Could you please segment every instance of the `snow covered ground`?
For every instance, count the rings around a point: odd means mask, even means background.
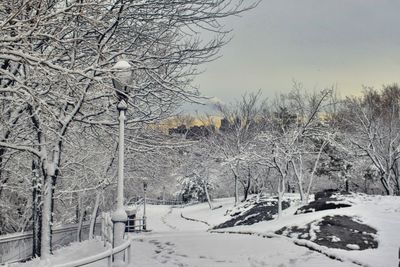
[[[149,229],[154,231],[138,236],[135,240],[135,251],[138,251],[136,262],[138,266],[254,266],[298,266],[302,267],[311,266],[357,266],[352,264],[338,262],[316,252],[313,252],[306,248],[294,245],[290,240],[282,238],[267,239],[262,237],[236,234],[207,233],[210,226],[204,223],[183,219],[181,215],[203,220],[210,224],[217,224],[226,220],[225,214],[227,209],[232,207],[232,199],[219,199],[215,201],[215,206],[222,205],[223,207],[211,211],[206,203],[180,208],[171,208],[163,206],[151,206],[148,210]]]
[[[11,267],[48,267],[77,260],[93,255],[97,254],[106,250],[103,244],[100,240],[89,240],[79,243],[72,243],[71,245],[55,250],[53,255],[45,262],[41,262],[38,258],[25,263],[19,264],[12,264]],[[90,267],[103,266],[107,266],[107,262],[108,261],[104,260],[95,264],[86,265],[84,266]]]
[[[353,195],[346,199],[352,204],[352,207],[295,215],[293,215],[299,206],[293,206],[283,211],[282,219],[262,222],[248,226],[238,226],[219,230],[242,233],[251,233],[265,235],[270,235],[285,226],[297,226],[302,227],[306,224],[313,221],[318,220],[327,215],[340,215],[355,216],[359,218],[362,222],[371,226],[378,230],[377,238],[380,246],[376,249],[370,249],[362,251],[350,251],[335,249],[329,249],[315,245],[320,249],[344,259],[359,261],[363,266],[398,266],[399,262],[398,258],[400,245],[400,197],[396,196],[371,196],[370,195]],[[181,211],[185,217],[189,217],[193,219],[200,219],[205,221],[212,225],[216,225],[228,219],[227,216],[218,217],[216,212],[210,211],[205,203],[197,206],[186,208]],[[229,206],[229,200],[220,200],[224,206],[223,211]],[[281,237],[289,240],[291,239],[285,237]],[[221,216],[221,211],[217,213]]]
[[[212,225],[216,225],[230,219],[225,214],[227,209],[232,207],[233,199],[219,199],[215,201],[215,206],[222,205],[222,207],[211,211],[206,203],[180,208],[174,208],[167,206],[148,206],[147,211],[149,233],[132,234],[134,238],[135,266],[280,266],[298,266],[302,267],[316,266],[320,267],[341,266],[358,266],[351,261],[358,261],[365,266],[389,267],[398,265],[398,251],[400,244],[400,197],[379,197],[362,196],[351,199],[353,207],[296,215],[292,215],[297,207],[291,207],[284,211],[284,216],[279,220],[259,223],[249,226],[239,226],[227,229],[220,229],[241,233],[250,232],[256,235],[213,233],[207,231]],[[348,251],[329,249],[329,253],[335,253],[346,260],[343,262],[332,259],[322,254],[294,244],[293,239],[285,237],[264,238],[256,234],[269,234],[285,226],[296,225],[300,226],[324,216],[333,214],[350,215],[357,215],[366,223],[378,229],[379,248],[360,251]],[[78,258],[95,254],[104,250],[102,243],[98,241],[88,241],[58,250],[49,262],[45,263],[36,261],[18,265],[22,267],[35,266],[51,266],[57,263],[71,261]],[[104,261],[90,266],[107,266]],[[182,217],[203,221],[199,222],[185,219]]]

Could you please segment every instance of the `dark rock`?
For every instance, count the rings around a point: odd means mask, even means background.
[[[240,212],[240,211],[232,213],[231,215],[233,218],[217,226],[213,227],[213,229],[218,229],[231,227],[239,225],[251,225],[259,222],[264,221],[272,220],[278,212],[278,201],[275,199],[268,199],[270,200],[258,202],[254,204],[254,206],[244,212]],[[290,205],[288,201],[282,201],[282,210],[287,209]]]
[[[296,214],[308,213],[312,212],[325,210],[342,208],[346,207],[350,207],[351,205],[347,203],[345,203],[335,196],[348,194],[348,193],[330,189],[331,190],[326,190],[315,194],[315,200],[306,205],[299,208],[295,213]]]
[[[315,193],[314,198],[314,200],[316,200],[324,198],[330,198],[333,194],[338,193],[339,193],[339,191],[335,189],[328,189],[326,190],[325,190]]]
[[[333,209],[336,209],[346,207],[350,207],[351,205],[344,203],[326,203],[326,201],[319,199],[321,200],[314,201],[309,203],[309,204],[302,207],[298,209],[295,213],[295,214],[308,213],[318,211]]]
[[[375,238],[377,230],[352,218],[352,217],[336,215],[337,216],[325,216],[316,225],[318,230],[314,232],[316,236],[315,240],[311,240],[311,226],[314,222],[307,224],[305,228],[291,227],[289,228],[285,227],[275,232],[276,234],[289,236],[297,235],[297,238],[309,240],[319,245],[327,247],[348,250],[352,250],[356,248],[362,250],[378,247],[378,243]],[[353,246],[347,246],[351,244]]]
[[[349,193],[344,191],[340,191],[336,189],[328,189],[326,190],[325,190],[315,193],[314,198],[314,200],[330,198],[335,194],[345,195],[349,195]]]

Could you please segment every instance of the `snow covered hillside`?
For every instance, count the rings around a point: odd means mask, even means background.
[[[300,207],[294,194],[288,196],[291,206],[283,211],[283,218],[259,222],[251,225],[237,225],[232,227],[212,230],[212,232],[222,232],[252,234],[268,237],[288,239],[301,246],[305,246],[329,256],[348,262],[353,262],[362,266],[398,266],[398,256],[400,244],[400,196],[374,196],[362,194],[351,194],[347,195],[338,195],[336,201],[326,201],[327,205],[335,203],[339,206],[349,206],[345,207],[302,213],[297,211]],[[220,210],[214,211],[208,210],[206,203],[181,210],[185,217],[204,221],[210,225],[210,229],[232,219],[232,211],[228,214],[223,213],[230,207],[229,200],[216,200],[225,205]],[[340,242],[339,237],[334,234],[335,222],[331,218],[351,218],[351,222],[355,222],[353,228],[360,227],[375,229],[377,233],[368,233],[364,230],[350,229],[346,231],[343,219],[335,229],[340,229],[341,234],[348,238],[349,232],[355,234],[360,231],[358,238],[371,235],[378,247],[363,250],[356,243],[361,241],[365,244],[366,240],[346,240],[350,243],[345,244],[345,248],[339,249],[336,243]],[[324,245],[318,245],[318,239],[322,239],[321,232],[321,222],[327,223],[331,233]],[[233,210],[239,210],[247,204],[243,204]],[[331,220],[325,222],[326,218]]]

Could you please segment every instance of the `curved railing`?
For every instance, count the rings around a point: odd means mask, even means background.
[[[108,267],[112,267],[113,265],[112,259],[114,255],[123,251],[125,251],[125,260],[128,264],[132,264],[133,260],[133,252],[132,239],[130,239],[126,241],[126,242],[119,246],[114,248],[109,249],[101,253],[82,259],[67,263],[52,266],[55,267],[73,267],[82,266],[100,261],[106,259],[108,263]]]
[[[167,199],[169,200],[154,199],[150,198],[146,198],[146,202],[147,204],[156,205],[166,205],[177,206],[185,204],[182,201],[178,200],[173,200]],[[126,203],[126,205],[142,205],[144,201],[145,200],[141,197],[135,197],[137,196],[130,198]]]

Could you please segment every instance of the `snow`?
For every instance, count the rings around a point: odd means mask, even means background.
[[[311,223],[310,228],[310,235],[311,239],[309,240],[313,241],[317,239],[317,234],[315,233],[320,231],[318,224],[317,226],[318,222],[319,221],[314,221],[316,222]]]
[[[49,256],[49,258],[44,262],[37,258],[31,261],[24,263],[12,265],[12,267],[49,267],[54,265],[59,264],[70,262],[87,257],[88,256],[98,254],[107,250],[107,247],[104,247],[103,242],[97,239],[92,239],[94,240],[89,240],[78,243],[77,242],[70,244],[70,245],[54,251],[54,255]],[[91,267],[102,266],[107,266],[107,260],[102,261],[97,263],[90,264],[85,266]]]
[[[132,205],[131,206],[127,206],[123,207],[125,208],[125,211],[128,216],[135,215],[137,211],[136,206]]]
[[[229,198],[215,200],[214,205],[223,205],[220,209],[210,210],[207,203],[203,203],[182,208],[171,208],[164,206],[149,206],[146,210],[150,228],[152,232],[139,235],[134,242],[134,251],[141,251],[136,255],[135,262],[138,266],[231,266],[235,267],[254,266],[298,266],[302,267],[315,266],[357,266],[353,264],[338,262],[318,253],[313,252],[306,248],[297,246],[287,239],[281,238],[266,239],[255,235],[224,234],[207,232],[209,226],[201,222],[191,221],[182,218],[181,215],[204,221],[212,225],[220,224],[231,216],[225,215],[228,208],[232,208],[234,199]]]
[[[292,206],[283,211],[283,216],[278,220],[263,222],[249,226],[237,226],[226,230],[238,232],[246,232],[250,231],[255,233],[266,234],[273,233],[285,226],[296,226],[302,228],[309,222],[316,221],[327,215],[346,215],[351,217],[356,216],[362,222],[373,227],[378,230],[377,238],[379,245],[377,249],[371,249],[360,251],[348,251],[336,249],[328,249],[329,253],[335,254],[342,258],[349,258],[362,263],[366,266],[398,266],[398,253],[400,245],[400,197],[396,196],[374,196],[362,194],[353,194],[346,201],[352,204],[352,207],[320,211],[313,213],[308,213],[292,216],[298,207]]]
[[[111,217],[113,221],[123,222],[127,221],[128,218],[125,209],[121,208],[122,209],[118,209],[114,211],[113,210]]]
[[[333,236],[329,236],[331,237],[331,241],[334,242],[339,242],[341,239],[339,237]]]
[[[353,250],[359,250],[360,249],[359,245],[355,244],[347,244],[346,247]]]
[[[140,252],[135,259],[139,266],[230,266],[234,267],[255,266],[298,266],[302,267],[315,266],[353,266],[334,261],[318,253],[312,252],[305,248],[296,246],[292,243],[284,239],[266,239],[255,236],[224,234],[212,234],[204,232],[179,232],[164,234],[157,236],[150,235],[137,240],[135,250]]]
[[[122,70],[131,68],[131,65],[129,64],[130,63],[124,60],[119,60],[113,67],[113,69],[120,69]]]
[[[203,203],[185,207],[158,206],[148,205],[146,211],[148,226],[151,232],[130,234],[133,239],[135,266],[305,266],[378,266],[397,266],[400,235],[400,201],[400,197],[353,195],[349,201],[353,202],[353,207],[302,214],[293,215],[297,207],[292,206],[283,211],[283,216],[278,220],[263,222],[248,226],[236,226],[231,228],[212,231],[207,231],[210,226],[220,224],[231,217],[226,214],[228,209],[232,209],[234,200],[231,198],[214,200],[214,205],[223,205],[220,209],[210,210],[207,203]],[[347,245],[351,250],[332,249],[320,246],[309,240],[290,238],[273,234],[284,226],[294,226],[303,227],[311,221],[317,221],[328,215],[339,215],[356,216],[363,222],[377,229],[378,233],[376,237],[379,242],[378,249],[359,250],[358,246],[353,244]],[[54,255],[50,257],[47,263],[36,260],[18,266],[24,267],[37,266],[42,267],[70,261],[100,253],[106,250],[101,241],[97,240],[90,240],[80,244],[76,243],[56,251]],[[106,266],[106,261],[89,266]],[[334,260],[326,256],[334,256],[343,261]],[[332,236],[332,242],[339,241],[337,237]],[[137,216],[142,216],[140,208]],[[314,227],[313,232],[318,231],[318,227]],[[184,217],[194,219],[195,221],[182,218]],[[208,225],[200,221],[208,222]]]
[[[232,210],[233,206],[233,198],[223,198],[221,199],[217,199],[213,202],[215,206],[222,206],[222,207],[214,210],[210,210],[207,203],[201,203],[197,205],[190,206],[183,209],[181,209],[181,213],[186,217],[188,217],[199,220],[205,220],[209,225],[214,226],[223,223],[231,217],[227,213],[228,209]]]

